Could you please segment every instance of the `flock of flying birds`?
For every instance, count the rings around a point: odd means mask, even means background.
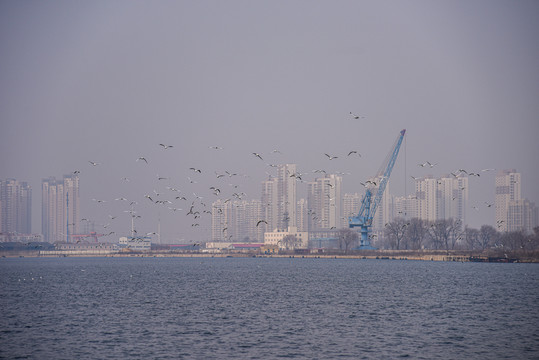
[[[175,212],[185,210],[185,216],[192,218],[191,227],[197,227],[201,225],[201,219],[205,216],[211,215],[211,205],[205,202],[204,197],[194,192],[189,193],[172,186],[166,186],[167,193],[163,193],[153,190],[153,192],[144,194],[144,199],[152,204],[166,206],[170,211]],[[217,180],[224,179],[229,179],[228,187],[233,190],[225,191],[229,189],[221,182],[208,188],[215,197],[209,200],[212,202],[220,198],[225,203],[232,200],[243,200],[247,194],[238,190],[240,185],[231,181],[235,177],[248,177],[231,171],[226,170],[222,172],[213,171],[213,175],[209,175]],[[130,200],[125,197],[118,197],[113,200],[126,203],[126,208],[123,212],[128,213],[134,221],[143,218],[135,209],[140,200]],[[200,178],[196,177],[207,173],[205,170],[190,166],[189,170],[193,174],[187,177],[189,184],[196,184]],[[156,235],[156,232],[140,232],[134,227],[131,236],[135,239],[141,241],[151,235]],[[306,173],[295,172],[287,175],[299,182],[305,183]],[[251,152],[252,158],[262,161],[268,156],[257,152]],[[355,150],[350,150],[343,157],[361,157],[360,153]],[[146,156],[140,156],[134,160],[147,165],[151,163]],[[161,143],[158,145],[164,150],[173,149],[173,145]],[[107,204],[107,200],[94,198],[91,200],[100,205]],[[269,223],[264,219],[259,219],[256,224],[257,227]],[[324,169],[315,169],[310,173],[315,174],[320,173],[327,174]],[[323,155],[330,160],[338,159],[339,156],[327,154]],[[94,161],[88,161],[91,167],[98,167],[101,163]],[[157,182],[171,179],[157,175]],[[217,146],[209,146],[208,148],[217,151],[224,148]],[[108,223],[100,225],[104,230],[109,228],[112,223]],[[280,165],[266,163],[265,165],[274,169]],[[117,215],[107,215],[110,221],[116,219]],[[366,186],[370,184],[377,185],[369,180],[362,184]],[[114,230],[102,235],[109,236],[115,234]],[[273,150],[270,154],[283,154],[278,150]],[[129,178],[123,176],[122,181],[131,182]],[[92,222],[87,218],[82,218],[81,222]],[[82,171],[76,170],[72,174],[79,175]],[[223,231],[227,230],[227,225],[223,223]],[[345,175],[350,173],[335,172],[341,175]],[[309,214],[315,216],[314,211]],[[179,203],[183,205],[175,205]]]
[[[201,220],[206,216],[211,216],[211,203],[207,203],[205,197],[195,192],[185,192],[173,186],[168,185],[165,192],[154,191],[144,194],[143,199],[128,199],[124,197],[118,197],[113,200],[126,203],[124,212],[130,215],[134,223],[143,217],[135,209],[141,200],[159,206],[164,206],[173,213],[184,211],[186,216],[191,219],[191,227],[195,228],[201,225]],[[233,178],[244,177],[248,176],[226,170],[221,172],[215,171],[211,172],[195,167],[190,167],[191,176],[187,177],[189,184],[196,184],[202,175],[214,177],[216,184],[207,189],[211,195],[210,202],[220,199],[226,202],[233,200],[242,200],[247,195],[239,189],[240,185],[233,182]],[[354,157],[361,158],[361,154],[356,150],[350,150],[343,155],[323,153],[327,160],[332,161],[339,158],[349,158]],[[156,232],[140,232],[133,227],[131,235],[134,239],[142,240],[152,235],[157,235]],[[281,154],[280,150],[273,150],[270,154],[266,155],[256,152],[250,153],[254,159],[266,162],[265,158],[269,155]],[[480,172],[469,172],[463,169],[458,169],[450,174],[457,178],[463,174],[480,177]],[[299,182],[305,182],[304,177],[308,174],[296,172],[287,175]],[[370,179],[359,183],[365,187],[377,187],[376,179]],[[427,161],[417,165],[424,168],[433,168],[438,164]],[[148,157],[140,156],[134,160],[146,165],[150,164]],[[164,152],[174,148],[173,145],[161,143],[159,145]],[[157,182],[170,182],[169,178],[157,175]],[[257,227],[269,223],[264,219],[259,219],[256,224]],[[350,112],[350,116],[355,120],[366,118],[363,116],[357,115]],[[310,172],[314,174],[328,173],[322,169],[315,169]],[[224,149],[219,146],[208,146],[210,150],[220,151]],[[94,198],[93,201],[101,205],[108,201]],[[101,163],[93,161],[87,161],[93,167],[98,167]],[[101,224],[104,231],[110,227],[111,223]],[[116,219],[117,215],[107,215],[110,221]],[[229,179],[228,188],[221,179]],[[274,168],[279,165],[265,163],[269,167]],[[350,174],[336,171],[337,176]],[[103,236],[114,235],[115,231],[111,231]],[[129,182],[129,178],[123,176],[122,181]],[[495,169],[484,169],[480,171],[487,172]],[[81,171],[77,170],[72,174],[79,175]],[[315,212],[310,212],[309,216],[316,216]],[[223,231],[227,229],[227,224],[223,224]],[[85,218],[80,221],[91,222]],[[489,208],[493,204],[487,204]],[[412,176],[414,180],[419,179]]]

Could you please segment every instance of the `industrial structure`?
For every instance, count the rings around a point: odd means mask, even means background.
[[[360,250],[367,249],[374,249],[370,243],[370,236],[371,228],[376,211],[381,200],[388,181],[399,152],[406,130],[403,129],[400,134],[382,166],[374,178],[365,183],[366,190],[362,200],[361,207],[357,216],[353,216],[349,218],[349,228],[360,227],[359,231],[361,235],[360,240]],[[377,191],[376,192],[373,199],[373,191]]]

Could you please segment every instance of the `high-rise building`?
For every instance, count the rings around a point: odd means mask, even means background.
[[[533,229],[538,226],[538,210],[534,203],[531,202],[526,199],[521,199],[517,200],[511,200],[508,205],[507,218],[507,231],[523,231],[528,234],[533,233]]]
[[[79,233],[80,221],[79,177],[75,175],[65,175],[63,180],[57,180],[53,177],[42,180],[42,232],[44,236],[44,240],[48,242],[71,242],[70,235]]]
[[[256,226],[264,223],[258,223],[261,219],[261,202],[258,200],[252,200],[248,201],[244,200],[229,201],[217,200],[212,205],[212,242],[251,242],[255,241],[260,242],[263,240],[263,231],[262,226]]]
[[[342,177],[331,174],[322,178],[318,178],[308,184],[308,202],[310,212],[316,220],[311,223],[310,231],[325,229],[340,228],[342,225],[342,187]]]
[[[393,198],[389,191],[389,181],[388,181],[380,202],[376,211],[373,218],[373,225],[372,223],[373,230],[377,230],[380,231],[384,229],[386,224],[392,221],[394,217]],[[378,186],[373,189],[373,196],[375,196],[378,190]],[[380,184],[381,178],[377,178],[379,179],[375,180],[376,184]]]
[[[460,176],[456,177],[452,175],[444,175],[438,181],[438,219],[447,219],[452,218],[456,220],[460,220],[461,224],[465,224],[466,220],[468,199],[468,177],[464,176]]]
[[[297,211],[296,226],[300,232],[307,232],[309,227],[309,214],[310,214],[308,206],[308,202],[307,200],[302,198],[297,201]]]
[[[394,197],[394,217],[396,218],[398,217],[406,219],[417,218],[417,199],[415,195],[409,195],[406,197]]]
[[[508,216],[509,204],[513,201],[521,200],[521,174],[517,173],[515,169],[511,169],[509,170],[502,170],[496,175],[495,182],[495,218],[498,229],[498,231],[508,231]]]
[[[31,187],[25,182],[20,182],[14,179],[9,179],[5,180],[0,180],[0,232],[4,233],[31,234],[31,217],[32,191]]]
[[[343,222],[341,227],[348,227],[350,217],[357,216],[359,212],[361,205],[362,195],[355,193],[346,193],[343,197]]]
[[[287,164],[283,165],[279,165],[277,169],[277,177],[271,177],[262,183],[262,194],[261,199],[263,216],[268,225],[264,224],[264,231],[272,231],[275,229],[286,229],[290,226],[294,226],[297,222],[297,211],[296,207],[297,201],[296,186],[297,172],[295,164]]]
[[[460,220],[461,224],[466,224],[466,211],[468,199],[468,178],[464,176],[448,176],[444,175],[440,179],[436,179],[430,175],[416,180],[416,214],[419,219],[429,221],[433,221],[452,218],[456,220]]]

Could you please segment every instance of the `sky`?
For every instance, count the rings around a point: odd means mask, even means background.
[[[244,199],[260,199],[262,181],[276,170],[266,164],[295,163],[306,181],[315,179],[314,169],[343,172],[343,192],[364,193],[360,184],[377,172],[402,128],[407,130],[388,190],[398,197],[415,191],[412,176],[439,176],[461,168],[476,172],[486,168],[515,169],[522,174],[522,196],[539,203],[538,135],[539,131],[539,3],[535,1],[211,1],[1,1],[0,8],[0,177],[29,182],[33,189],[33,232],[41,233],[41,179],[80,171],[81,216],[95,222],[98,232],[104,224],[118,235],[128,235],[132,225],[126,202],[113,200],[120,197],[137,201],[138,227],[144,232],[156,231],[160,223],[161,242],[209,241],[211,218],[205,215],[198,227],[191,226],[193,218],[185,215],[194,199],[209,206],[218,198],[208,187],[221,188],[220,198],[230,197],[233,192],[244,192]],[[494,170],[469,179],[469,225],[495,224],[494,209],[483,204],[494,202]],[[174,204],[155,205],[143,196],[151,195]],[[166,187],[178,189],[189,201],[173,199],[177,194]],[[430,170],[416,165],[427,161],[438,164]],[[298,182],[298,195],[306,194],[306,185]],[[238,176],[216,178],[227,171]],[[355,149],[362,157],[345,155]],[[330,161],[326,153],[339,158]],[[158,144],[173,145],[168,150]],[[350,113],[363,116],[355,120]],[[136,160],[144,156],[148,163]]]

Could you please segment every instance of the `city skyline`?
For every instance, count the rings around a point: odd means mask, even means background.
[[[269,180],[261,182],[259,197],[250,198],[244,193],[234,192],[231,197],[218,199],[210,204],[204,204],[201,196],[198,203],[191,203],[189,211],[167,206],[170,211],[193,216],[192,226],[207,226],[201,217],[205,214],[210,218],[211,235],[206,238],[178,239],[189,242],[188,240],[222,242],[263,242],[265,232],[284,231],[290,226],[305,232],[333,231],[348,227],[348,217],[357,214],[364,194],[354,193],[341,193],[342,177],[335,174],[318,175],[317,169],[311,172],[316,177],[311,181],[302,180],[305,174],[298,172],[296,164],[271,165],[280,176],[269,176]],[[438,179],[430,175],[415,179],[417,191],[406,198],[392,194],[387,186],[380,206],[373,220],[373,231],[381,236],[386,225],[398,218],[410,219],[417,218],[427,221],[435,221],[452,218],[459,221],[463,226],[469,226],[466,215],[470,210],[481,211],[477,206],[468,204],[468,186],[470,177],[460,168],[461,172],[442,175]],[[145,235],[138,226],[133,227],[137,233],[105,231],[117,216],[109,215],[109,222],[101,228],[80,215],[79,179],[77,175],[65,175],[60,181],[53,177],[42,179],[42,234],[45,242],[68,241],[66,226],[69,226],[70,241],[74,242],[82,235],[97,230],[106,242],[114,242],[121,236],[145,236],[157,243],[175,243],[167,238],[161,239],[160,228]],[[481,208],[495,208],[497,217],[489,224],[501,232],[523,230],[529,234],[537,222],[537,208],[534,203],[520,197],[521,189],[521,176],[514,168],[496,172],[495,190],[497,194],[495,202],[483,204]],[[30,193],[30,200],[24,200],[26,208],[31,205],[31,190],[25,182],[10,179],[2,182],[0,204],[7,204],[6,199],[13,191],[5,191],[14,188],[22,188],[22,193]],[[174,204],[171,200],[186,201],[182,196],[172,197],[179,189],[167,187],[169,191],[168,198],[158,194],[146,196],[156,206]],[[124,216],[134,222],[139,216],[134,204],[125,198],[115,198],[124,205]],[[305,197],[295,198],[294,206],[278,206],[289,202],[284,195],[284,189],[294,187],[293,193],[305,193]],[[296,214],[296,221],[282,222],[292,212]],[[69,213],[66,218],[67,193],[72,194],[70,198]],[[213,195],[220,195],[221,189],[212,186]],[[106,200],[91,199],[97,203],[106,203]],[[274,223],[270,218],[272,208],[274,208]],[[8,219],[2,216],[2,223],[7,223]],[[293,186],[285,184],[293,180]],[[230,173],[230,177],[239,175]],[[25,234],[18,231],[12,233]],[[216,173],[217,178],[223,177]]]
[[[0,30],[4,59],[0,72],[0,152],[5,155],[0,162],[0,179],[13,178],[27,182],[34,192],[32,232],[39,232],[41,215],[37,200],[42,178],[80,172],[80,215],[92,219],[104,233],[126,234],[131,230],[131,219],[121,198],[136,201],[137,225],[146,233],[162,230],[162,239],[211,238],[210,215],[202,215],[206,225],[192,226],[193,215],[186,216],[194,199],[210,204],[219,197],[209,187],[219,188],[222,197],[258,198],[260,183],[277,174],[269,164],[296,164],[305,181],[315,180],[315,169],[343,176],[342,192],[364,194],[360,184],[375,174],[397,133],[405,127],[408,131],[392,175],[391,194],[406,197],[414,192],[414,177],[439,176],[462,169],[479,174],[484,169],[497,169],[469,179],[470,207],[494,202],[495,171],[516,168],[522,175],[522,197],[536,203],[539,199],[539,170],[535,165],[539,147],[535,138],[539,130],[538,77],[539,47],[535,38],[539,6],[534,2],[412,2],[383,4],[374,1],[333,3],[294,2],[285,6],[273,2],[248,4],[233,2],[225,4],[190,3],[96,2],[85,4],[50,1],[43,3],[4,2],[0,6]],[[468,212],[470,225],[490,224],[495,216],[493,207]],[[152,204],[146,195],[157,201],[169,200],[164,194],[188,198],[171,203]]]

